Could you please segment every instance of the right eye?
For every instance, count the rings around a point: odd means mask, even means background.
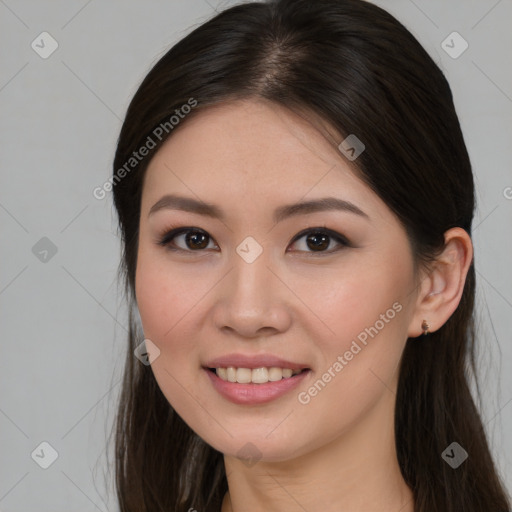
[[[197,228],[189,227],[191,228],[180,228],[172,229],[160,237],[158,244],[172,251],[195,252],[199,252],[204,249],[208,248],[209,241],[213,242],[213,239],[204,231]],[[182,240],[182,247],[176,244],[176,240]]]

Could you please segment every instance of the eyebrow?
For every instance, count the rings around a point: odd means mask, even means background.
[[[327,197],[293,204],[285,205],[277,208],[274,212],[273,219],[276,224],[290,217],[324,211],[330,211],[334,210],[352,213],[365,218],[369,220],[369,216],[357,206],[351,202],[333,197]],[[165,209],[180,210],[210,217],[224,221],[225,216],[221,209],[215,205],[187,197],[175,195],[165,195],[152,206],[149,212],[148,217],[158,211]]]

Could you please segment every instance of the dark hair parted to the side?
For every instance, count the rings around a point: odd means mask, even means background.
[[[406,229],[416,262],[428,262],[443,247],[445,230],[459,225],[470,234],[474,207],[474,188],[472,170],[447,81],[436,64],[407,29],[381,8],[362,0],[279,0],[238,5],[221,12],[173,46],[148,73],[131,102],[120,135],[114,162],[115,174],[143,144],[152,132],[192,98],[198,103],[188,117],[197,115],[204,107],[240,98],[264,98],[293,110],[319,117],[343,136],[353,133],[367,146],[356,162],[359,175],[392,210]],[[484,429],[469,388],[469,381],[475,377],[473,312],[476,274],[471,264],[459,306],[442,328],[420,340],[408,339],[401,363],[395,413],[397,455],[404,478],[413,491],[416,512],[508,512],[509,501],[490,454]],[[121,512],[186,512],[192,507],[202,512],[218,512],[227,486],[222,454],[205,443],[182,421],[161,392],[150,369],[133,357],[134,348],[143,340],[135,316],[135,276],[143,176],[151,157],[146,157],[112,188],[124,248],[120,271],[131,310],[125,373],[115,432],[116,480]],[[440,455],[455,440],[470,454],[468,460],[454,471]]]

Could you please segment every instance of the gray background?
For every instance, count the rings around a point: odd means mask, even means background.
[[[115,144],[127,104],[145,74],[170,45],[217,11],[232,3],[212,0],[135,1],[93,0],[54,1],[0,0],[0,31],[2,42],[0,88],[1,177],[0,198],[0,319],[2,354],[0,361],[0,511],[117,511],[104,451],[119,391],[126,335],[126,312],[115,280],[120,251],[110,193],[105,200],[96,200],[91,192],[109,177]],[[480,352],[484,402],[483,417],[500,468],[512,490],[512,437],[505,434],[512,428],[512,275],[509,263],[512,252],[512,147],[512,72],[509,59],[512,48],[512,0],[383,0],[376,2],[400,19],[417,37],[448,76],[476,175],[478,204],[474,233],[478,287],[478,318],[481,331]],[[59,43],[56,51],[44,60],[30,45],[45,30]],[[448,55],[440,44],[456,30],[470,45],[457,59]],[[35,462],[49,461],[50,451],[39,444],[46,441],[59,455],[47,470]],[[460,42],[448,40],[453,52],[461,48]],[[47,38],[41,51],[51,48]]]

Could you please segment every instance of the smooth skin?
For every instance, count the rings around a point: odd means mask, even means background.
[[[394,439],[394,408],[400,358],[408,337],[419,337],[413,342],[422,344],[422,319],[429,321],[431,333],[442,326],[458,306],[473,253],[471,239],[461,227],[445,232],[445,249],[429,270],[416,269],[406,231],[385,203],[354,173],[353,166],[317,129],[296,114],[263,100],[239,100],[206,109],[185,120],[150,161],[143,187],[136,280],[136,294],[144,333],[161,351],[151,366],[160,388],[174,409],[203,440],[223,453],[229,487],[221,512],[295,512],[304,510],[330,512],[413,512],[413,498],[400,473]],[[217,394],[202,366],[210,359],[233,352],[248,354],[268,353],[293,361],[306,362],[311,371],[302,386],[266,404],[238,406]],[[367,327],[373,326],[397,302],[403,307],[308,404],[299,403],[298,394],[308,390]],[[295,215],[276,223],[271,219],[276,207],[330,196],[353,203],[367,215],[334,210]],[[222,220],[186,211],[164,208],[150,214],[150,208],[166,194],[174,194],[213,204],[224,213]],[[235,250],[250,235],[264,250],[253,263],[246,262]],[[306,228],[332,230],[349,240],[346,246],[332,237],[295,237]],[[172,226],[201,231],[187,241],[185,233],[168,240],[167,248],[159,243]],[[238,455],[242,449],[255,452],[251,463]]]

